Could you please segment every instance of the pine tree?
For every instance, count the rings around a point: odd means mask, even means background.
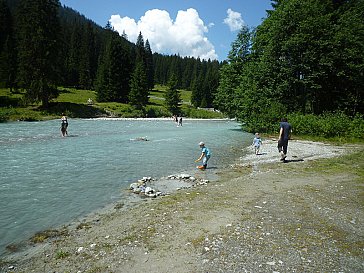
[[[98,101],[108,101],[127,102],[130,88],[129,84],[131,65],[129,54],[129,49],[123,38],[118,35],[118,33],[112,30],[109,30],[109,40],[101,62],[99,66],[96,88]]]
[[[176,76],[173,74],[168,82],[168,88],[165,94],[165,104],[167,109],[174,115],[179,115],[180,113],[180,108],[181,98],[180,93],[177,88],[178,84],[178,80]]]
[[[95,76],[95,37],[92,26],[89,21],[83,28],[83,32],[81,37],[80,58],[80,64],[79,75],[80,87],[84,89],[91,89],[92,87],[93,80]]]
[[[154,72],[153,57],[153,53],[152,53],[148,39],[147,39],[145,43],[145,64],[147,77],[148,85],[149,90],[152,90],[154,87]]]
[[[110,52],[110,57],[109,78],[108,87],[111,97],[113,101],[122,102],[127,102],[130,88],[129,84],[131,67],[130,62],[128,49],[125,44],[124,40],[115,31],[113,36],[112,36]]]
[[[144,62],[143,63],[145,67],[145,47],[144,40],[143,36],[141,32],[139,32],[139,34],[137,38],[136,47],[136,63],[140,62]]]
[[[136,65],[130,81],[130,85],[129,102],[132,105],[137,109],[142,110],[147,105],[149,92],[148,91],[148,84],[145,70],[143,62],[139,61]]]
[[[59,44],[60,24],[58,14],[60,4],[58,0],[22,0],[19,5],[17,16],[17,20],[19,59],[19,80],[20,84],[26,91],[26,98],[32,101],[41,101],[43,106],[47,107],[50,99],[57,95],[57,90],[56,86],[59,76],[58,66],[59,64]]]
[[[15,82],[17,65],[14,35],[13,32],[13,20],[9,9],[5,0],[0,0],[0,87],[9,87],[11,91],[15,86]]]

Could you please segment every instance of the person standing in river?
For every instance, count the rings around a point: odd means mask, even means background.
[[[207,163],[210,158],[211,154],[210,150],[206,147],[205,146],[204,142],[200,142],[199,145],[201,149],[201,153],[200,157],[196,160],[194,161],[196,162],[200,162],[198,161],[202,160],[202,166],[198,166],[197,168],[199,168],[201,170],[205,170],[207,167]]]
[[[281,161],[285,161],[286,157],[287,157],[288,141],[290,138],[291,133],[292,131],[292,127],[290,123],[289,124],[286,118],[282,118],[280,124],[280,128],[278,144],[278,150],[281,156]]]
[[[68,123],[67,116],[62,113],[61,122],[61,131],[62,137],[68,136],[67,127],[68,129]]]

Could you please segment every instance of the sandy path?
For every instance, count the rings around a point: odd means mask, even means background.
[[[362,176],[357,175],[363,167],[363,159],[349,167],[342,161],[325,163],[321,158],[338,157],[364,147],[326,145],[322,143],[292,140],[289,144],[287,164],[280,163],[275,140],[263,140],[262,155],[256,156],[250,146],[247,156],[230,169],[220,173],[220,180],[206,185],[180,190],[170,196],[148,199],[132,208],[119,206],[105,214],[101,214],[78,225],[66,227],[67,235],[54,238],[27,251],[18,253],[2,263],[3,272],[225,272],[364,272],[364,220]]]

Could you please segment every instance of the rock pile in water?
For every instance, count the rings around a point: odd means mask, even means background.
[[[129,189],[133,191],[131,192],[138,194],[142,194],[148,197],[156,197],[162,195],[162,192],[156,190],[146,185],[152,181],[152,178],[150,177],[143,177],[143,178],[131,184],[130,185]]]
[[[143,178],[139,180],[136,182],[130,184],[129,189],[134,193],[142,195],[148,197],[155,197],[164,195],[166,194],[162,192],[155,189],[150,186],[146,185],[151,182],[155,180],[150,177],[143,177]],[[202,179],[197,179],[194,177],[188,174],[180,174],[176,175],[169,175],[166,179],[173,180],[182,180],[186,182],[192,182],[190,186],[204,185],[210,182],[208,181],[210,180]]]

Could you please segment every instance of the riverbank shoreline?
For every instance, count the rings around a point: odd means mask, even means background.
[[[251,146],[246,149],[247,154],[229,169],[218,171],[219,179],[205,185],[180,189],[169,195],[152,199],[144,199],[135,206],[127,207],[120,206],[85,220],[77,225],[67,227],[65,233],[41,244],[36,244],[27,252],[16,254],[3,261],[2,268],[4,272],[141,272],[228,272],[292,272],[296,271],[315,272],[358,272],[363,270],[363,206],[360,202],[362,181],[358,181],[357,173],[363,165],[362,161],[347,167],[341,157],[363,150],[363,145],[334,146],[321,143],[295,140],[289,143],[287,163],[280,162],[276,149],[276,139],[263,140],[261,155],[255,155]],[[332,162],[326,158],[334,158]]]
[[[106,120],[125,121],[170,121],[175,122],[172,117],[151,118],[125,118],[119,117],[121,118],[105,117],[99,117],[97,118],[88,118],[91,120]],[[183,117],[182,115],[183,121],[236,121],[236,119],[224,118],[191,118]]]

